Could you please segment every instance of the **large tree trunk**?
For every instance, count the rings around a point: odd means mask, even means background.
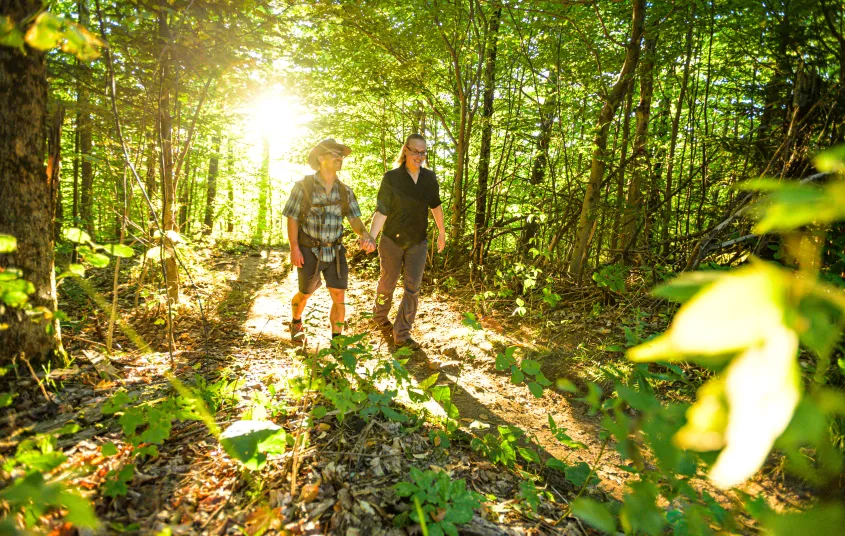
[[[216,196],[216,192],[218,172],[220,141],[220,134],[212,136],[212,154],[210,158],[207,182],[207,190],[205,212],[203,234],[208,235],[212,233],[214,220],[214,204]]]
[[[175,208],[176,188],[172,147],[172,118],[170,112],[170,93],[172,89],[170,54],[168,50],[170,43],[170,32],[167,20],[168,9],[166,3],[161,1],[158,16],[160,46],[163,52],[161,56],[161,85],[159,107],[159,135],[161,154],[161,161],[162,225],[165,235],[164,240],[168,253],[165,257],[165,271],[168,299],[177,303],[179,299],[179,282],[177,266],[173,245],[167,233],[177,231]]]
[[[636,120],[634,143],[631,160],[632,171],[628,185],[626,202],[623,215],[620,244],[623,262],[628,263],[630,259],[630,249],[634,247],[638,228],[638,222],[643,202],[642,188],[643,178],[648,172],[648,156],[647,149],[648,131],[654,82],[653,72],[655,52],[657,38],[646,35],[644,41],[643,57],[640,67],[640,98],[635,112]]]
[[[12,235],[18,239],[17,251],[0,255],[0,271],[13,266],[23,271],[23,278],[34,284],[35,290],[28,302],[34,307],[43,307],[49,318],[33,322],[22,310],[0,306],[0,365],[22,354],[33,363],[43,362],[58,354],[63,354],[58,321],[53,314],[57,309],[52,226],[52,206],[51,189],[44,164],[47,96],[45,53],[26,47],[25,54],[13,47],[0,46],[0,208],[0,233]],[[41,1],[5,1],[0,11],[17,23],[42,8]]]
[[[500,6],[494,11],[487,34],[488,45],[485,69],[483,102],[481,116],[482,127],[478,174],[478,185],[476,193],[475,210],[474,241],[473,247],[475,266],[483,265],[484,259],[484,235],[487,224],[487,216],[486,209],[487,203],[492,131],[492,118],[494,110],[495,76],[498,36],[502,10]]]
[[[645,15],[645,0],[633,0],[632,26],[630,40],[627,46],[626,56],[618,77],[610,91],[600,112],[593,141],[593,150],[591,162],[591,171],[582,207],[575,238],[576,242],[570,260],[570,271],[580,284],[588,255],[590,241],[596,218],[595,208],[606,166],[606,150],[609,127],[627,88],[629,79],[635,71],[639,58]]]

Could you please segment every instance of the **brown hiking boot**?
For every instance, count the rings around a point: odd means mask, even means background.
[[[371,321],[374,326],[379,330],[387,332],[392,330],[393,326],[392,322],[388,320],[381,322],[373,318]]]
[[[402,341],[396,341],[396,348],[408,348],[413,351],[420,350],[422,348],[420,344],[412,338],[409,338]]]
[[[295,322],[291,321],[290,324],[291,340],[294,342],[300,342],[305,339],[305,335],[304,326],[302,322]]]

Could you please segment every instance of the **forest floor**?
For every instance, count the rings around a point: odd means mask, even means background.
[[[24,436],[58,430],[72,421],[80,426],[58,439],[57,446],[69,459],[60,469],[95,497],[96,511],[109,533],[126,532],[154,533],[168,528],[173,534],[256,534],[260,533],[369,535],[420,533],[418,529],[394,529],[393,519],[411,508],[392,486],[408,477],[410,467],[446,472],[452,480],[465,478],[468,488],[486,496],[486,502],[470,523],[461,526],[461,534],[595,534],[569,514],[568,501],[578,494],[602,500],[620,499],[629,474],[612,444],[600,440],[600,424],[577,395],[550,388],[536,399],[525,385],[512,385],[509,373],[496,371],[495,356],[509,347],[540,362],[548,379],[567,378],[577,387],[597,378],[598,365],[619,361],[619,353],[596,351],[624,338],[622,324],[631,307],[619,307],[599,316],[581,299],[564,303],[541,319],[528,321],[505,311],[480,318],[481,330],[465,324],[464,313],[473,309],[472,292],[447,291],[427,274],[413,335],[424,347],[412,354],[405,365],[415,385],[438,373],[436,384],[449,386],[466,438],[497,430],[496,425],[512,425],[528,432],[543,461],[552,456],[572,465],[585,461],[598,477],[579,487],[551,468],[540,471],[536,510],[522,488],[528,474],[493,464],[464,441],[453,441],[447,449],[430,434],[439,427],[423,418],[403,424],[380,417],[364,420],[352,415],[340,422],[335,412],[307,420],[319,395],[296,399],[276,388],[303,371],[303,359],[329,346],[329,295],[321,288],[309,301],[305,319],[310,333],[304,350],[289,341],[289,301],[297,286],[285,251],[276,249],[239,255],[208,251],[193,279],[204,302],[205,328],[195,302],[175,308],[173,362],[168,351],[161,307],[127,320],[158,352],[125,351],[111,359],[113,377],[103,380],[90,362],[102,348],[103,315],[94,315],[67,330],[65,339],[76,366],[47,374],[49,390],[44,394],[34,380],[17,380],[31,387],[3,417],[10,432],[0,447],[7,456]],[[268,418],[292,434],[308,434],[304,447],[271,457],[262,471],[250,471],[228,456],[202,421],[176,421],[157,455],[135,460],[135,472],[125,479],[126,493],[109,499],[96,492],[133,459],[118,420],[102,411],[109,398],[122,388],[137,402],[152,405],[175,393],[163,372],[172,369],[185,384],[202,383],[211,396],[220,428],[238,420]],[[347,334],[365,333],[374,362],[388,362],[394,347],[368,321],[377,275],[377,258],[354,256],[347,300]],[[802,499],[772,477],[752,481],[744,490],[782,507]],[[570,448],[554,438],[548,415],[582,448]],[[120,333],[115,339],[127,349],[132,344]],[[118,446],[115,454],[103,452],[106,442]],[[655,313],[654,326],[666,321]],[[727,504],[732,497],[716,496]],[[78,305],[86,301],[76,293]]]

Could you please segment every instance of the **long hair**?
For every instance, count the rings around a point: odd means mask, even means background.
[[[425,143],[427,143],[425,137],[421,134],[415,133],[408,136],[399,152],[395,162],[397,166],[401,166],[405,164],[406,160],[406,156],[404,152],[404,147],[413,140],[420,140]]]

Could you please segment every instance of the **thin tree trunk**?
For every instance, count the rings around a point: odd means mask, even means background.
[[[636,69],[639,58],[645,14],[645,0],[633,0],[632,26],[630,40],[627,46],[626,56],[618,77],[610,91],[599,115],[594,138],[590,175],[580,214],[574,247],[570,260],[570,270],[577,282],[581,281],[588,255],[590,241],[596,218],[595,208],[606,166],[606,149],[609,127],[621,101],[630,78]]]
[[[207,182],[207,191],[205,211],[203,235],[208,235],[212,232],[214,220],[214,203],[216,196],[216,185],[217,181],[220,143],[220,135],[218,134],[212,137],[212,154],[210,158]]]
[[[478,173],[478,184],[475,203],[475,217],[473,250],[475,255],[475,266],[484,265],[484,249],[482,239],[484,234],[486,222],[486,208],[488,201],[488,186],[492,132],[492,119],[494,108],[496,57],[497,53],[498,35],[501,18],[502,7],[499,7],[494,11],[487,35],[488,45],[485,69],[483,104],[481,114],[481,142]]]
[[[640,98],[635,112],[636,118],[635,137],[631,160],[632,173],[630,175],[621,231],[620,247],[623,251],[622,258],[624,263],[630,262],[629,251],[635,246],[638,220],[642,207],[643,200],[642,191],[643,178],[648,172],[648,157],[647,146],[651,104],[653,95],[654,79],[653,73],[655,52],[657,41],[657,36],[652,37],[646,34],[644,40],[643,58],[640,67]]]
[[[695,4],[694,1],[691,5],[691,14],[686,36],[686,55],[681,86],[674,117],[673,118],[666,172],[666,182],[664,194],[663,218],[661,232],[661,241],[663,245],[663,255],[668,256],[670,247],[669,236],[669,229],[672,212],[672,200],[674,159],[677,142],[680,118],[683,107],[688,84],[693,42],[692,38],[695,16]]]
[[[234,231],[234,223],[233,219],[234,209],[234,155],[231,138],[229,141],[228,154],[228,199],[227,222],[227,233],[229,233],[229,237],[231,240],[231,235]]]
[[[610,247],[611,250],[616,250],[620,236],[620,222],[622,215],[626,166],[628,161],[627,152],[629,142],[630,128],[630,119],[634,88],[633,78],[628,89],[623,121],[621,150],[620,161],[616,187],[615,206],[613,220],[613,224]]]
[[[80,208],[82,225],[90,236],[94,237],[93,194],[93,167],[91,159],[92,145],[92,121],[88,110],[89,102],[88,90],[85,85],[90,82],[91,70],[85,62],[78,62],[77,98],[77,122],[79,134],[79,149],[81,161],[81,177]],[[86,0],[78,0],[77,4],[79,24],[85,28],[89,25],[90,13]]]
[[[267,196],[269,185],[270,144],[269,139],[265,136],[263,140],[263,153],[262,164],[260,172],[258,199],[258,211],[253,238],[253,244],[258,245],[263,244],[264,236],[264,232],[266,227],[267,209]]]
[[[161,62],[161,82],[159,106],[159,137],[161,153],[161,162],[162,224],[165,235],[163,239],[169,252],[164,259],[168,299],[175,303],[179,301],[179,282],[177,266],[172,243],[167,233],[177,231],[175,208],[176,192],[172,143],[172,118],[170,112],[170,95],[173,85],[171,78],[172,67],[170,60],[171,56],[169,48],[171,36],[167,20],[168,9],[164,0],[160,0],[160,9],[158,15],[160,45],[162,49]]]

